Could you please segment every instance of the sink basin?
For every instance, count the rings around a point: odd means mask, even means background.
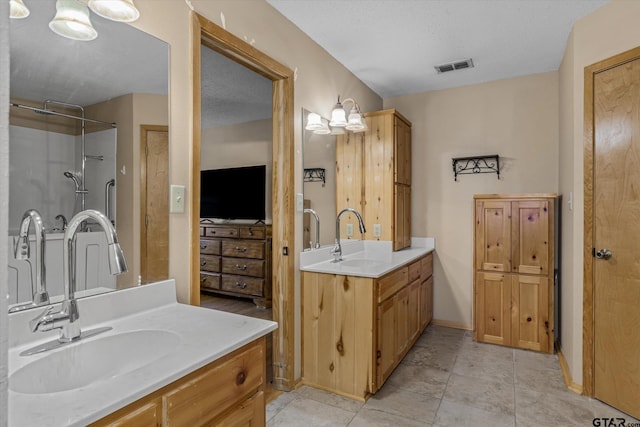
[[[376,268],[383,264],[379,261],[367,259],[348,259],[341,262],[341,265],[348,267],[353,267],[366,269],[369,268]]]
[[[80,341],[55,351],[20,368],[9,377],[9,389],[15,392],[26,394],[40,394],[61,392],[85,387],[93,383],[131,372],[160,358],[172,351],[180,343],[180,337],[172,332],[160,330],[136,330],[85,341]]]

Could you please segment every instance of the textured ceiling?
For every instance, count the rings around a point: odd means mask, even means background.
[[[577,20],[605,4],[609,0],[304,0],[266,0],[273,6],[383,98],[471,84],[554,70],[558,69],[571,28]],[[433,66],[472,57],[476,68],[438,74]]]

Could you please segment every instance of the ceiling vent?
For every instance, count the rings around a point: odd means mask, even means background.
[[[435,66],[435,68],[438,74],[447,72],[469,68],[473,68],[474,66],[473,60],[471,58],[463,60]]]

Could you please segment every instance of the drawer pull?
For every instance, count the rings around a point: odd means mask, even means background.
[[[237,282],[236,281],[235,286],[241,289],[246,289],[247,285],[248,284],[244,283]]]
[[[242,265],[242,266],[238,264],[236,264],[235,268],[242,271],[246,271],[247,269],[247,265]]]
[[[238,252],[244,253],[245,252],[248,250],[246,247],[237,247],[234,249]]]
[[[204,283],[202,284],[206,283],[207,279],[206,277],[202,277],[200,281],[202,282],[200,283]]]
[[[200,265],[202,266],[206,266],[207,265],[207,261],[206,260],[202,260],[204,261],[201,261]]]
[[[236,384],[238,385],[243,385],[246,379],[246,373],[243,371],[242,371],[238,373],[236,379]]]
[[[207,248],[207,244],[201,244],[200,246],[200,250],[201,248],[202,250]]]
[[[255,235],[254,234],[253,230],[251,229],[249,229],[248,235],[251,236]]]

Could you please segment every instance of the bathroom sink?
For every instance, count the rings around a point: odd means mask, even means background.
[[[376,268],[381,266],[382,264],[380,261],[367,259],[350,259],[344,260],[340,264],[346,267],[353,267],[366,269],[369,268]]]
[[[96,339],[78,342],[55,351],[22,367],[12,374],[9,379],[9,389],[15,392],[26,394],[38,394],[62,392],[81,388],[97,382],[131,372],[160,358],[172,351],[180,343],[180,337],[172,332],[160,330],[137,330],[101,337]]]

